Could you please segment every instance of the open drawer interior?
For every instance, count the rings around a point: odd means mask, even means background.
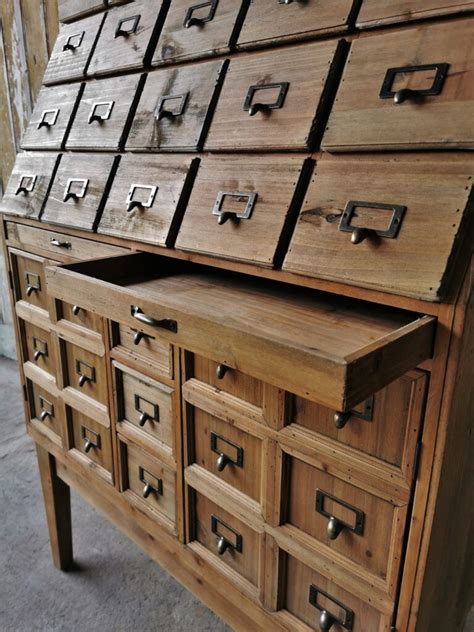
[[[79,306],[110,319],[145,331],[189,350],[203,355],[336,410],[349,410],[375,392],[431,356],[436,320],[431,317],[250,277],[158,255],[138,253],[46,268],[48,293],[56,298]]]

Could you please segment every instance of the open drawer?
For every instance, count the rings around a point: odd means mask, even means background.
[[[349,410],[378,390],[431,356],[435,325],[435,318],[415,314],[273,282],[268,282],[188,262],[145,253],[129,255],[46,268],[48,292],[55,297],[129,326],[139,326],[146,332],[248,374],[337,410]]]

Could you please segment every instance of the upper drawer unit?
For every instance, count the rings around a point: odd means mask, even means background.
[[[468,12],[474,10],[474,0],[392,0],[389,2],[380,2],[380,0],[364,0],[355,25],[359,28],[371,28],[389,24],[404,22],[445,15]]]
[[[474,160],[468,155],[451,154],[449,161],[438,155],[386,157],[323,158],[316,167],[283,268],[290,271],[433,301],[439,300],[446,293],[456,258],[462,251],[461,245],[468,237],[473,223],[474,201],[472,194]]]
[[[147,75],[131,75],[124,77],[108,79],[87,83],[72,127],[67,145],[67,149],[118,150],[123,148],[145,79]]]
[[[80,79],[84,77],[105,16],[104,14],[99,14],[71,24],[61,26],[60,30],[42,82],[46,85]]]
[[[176,248],[210,254],[216,256],[251,262],[270,267],[278,262],[288,243],[290,225],[298,212],[301,201],[298,180],[303,180],[307,169],[312,168],[312,163],[306,162],[299,156],[274,156],[254,155],[249,157],[227,155],[218,157],[206,156],[201,164],[176,243]]]
[[[162,245],[171,245],[176,237],[176,232],[184,212],[198,161],[188,156],[163,156],[155,157],[126,155],[122,159],[101,219],[97,232]]]
[[[330,33],[347,31],[351,17],[353,0],[307,0],[303,1],[271,0],[251,0],[249,8],[237,44],[238,48],[243,48],[268,45],[293,40],[299,40],[316,37]]]
[[[68,154],[63,156],[63,160],[54,180],[42,219],[45,222],[92,231],[96,229],[96,222],[102,210],[119,158],[114,156],[82,154]]]
[[[220,60],[202,63],[198,65],[161,69],[148,75],[127,142],[127,149],[134,151],[196,151],[202,148],[226,70],[228,62]]]
[[[474,148],[474,93],[472,89],[474,82],[474,18],[434,25],[425,25],[400,31],[360,39],[353,43],[350,55],[322,143],[323,148],[329,151],[356,151],[361,150]]]
[[[72,85],[49,87],[43,87],[39,94],[35,108],[26,131],[23,137],[21,145],[23,149],[62,149],[67,138],[78,103],[83,91],[84,84],[77,83]]]
[[[67,22],[72,21],[98,11],[104,10],[107,3],[107,0],[58,0],[58,6],[59,18],[61,22]]]
[[[107,15],[93,56],[88,71],[88,75],[98,75],[105,74],[119,70],[128,70],[136,68],[142,68],[150,62],[159,35],[166,11],[167,3],[154,0],[140,0],[127,5],[110,10]]]
[[[7,188],[0,204],[0,212],[5,214],[28,217],[34,219],[39,219],[60,157],[56,154],[42,153],[19,153],[17,157]]]
[[[203,2],[199,0],[173,0],[164,25],[152,63],[158,65],[169,62],[181,61],[225,53],[229,51],[236,39],[242,20],[243,9],[247,3],[239,0],[211,0]]]
[[[233,59],[230,64],[214,116],[206,145],[206,150],[310,150],[316,147],[324,128],[329,90],[335,79],[344,43],[331,41],[297,46],[280,50],[260,53]]]

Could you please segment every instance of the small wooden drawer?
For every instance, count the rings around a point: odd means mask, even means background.
[[[242,2],[238,0],[213,0],[202,2],[194,0],[173,0],[167,15],[153,60],[154,65],[197,58],[226,53],[234,43],[238,34],[247,2]]]
[[[342,42],[329,41],[301,45],[280,50],[276,55],[274,51],[260,52],[232,59],[222,89],[205,146],[206,150],[297,150],[306,151],[316,148],[323,132],[326,118],[326,100],[335,80],[335,73],[341,65]]]
[[[28,152],[18,154],[6,191],[0,203],[0,212],[8,215],[21,216],[33,219],[39,219],[43,209],[60,158],[57,154]]]
[[[98,227],[98,233],[112,235],[155,244],[172,246],[176,238],[177,231],[185,210],[199,161],[187,156],[159,156],[154,157],[127,155],[122,158]]]
[[[198,151],[204,142],[215,106],[228,63],[221,60],[170,69],[162,69],[149,74],[137,110],[127,142],[127,149],[137,151]]]
[[[107,79],[87,83],[67,142],[67,149],[118,150],[123,148],[131,121],[145,80],[145,75],[131,75],[124,77]]]
[[[59,308],[58,319],[59,321],[64,320],[69,324],[98,333],[102,332],[101,318],[92,312],[84,309],[78,305],[72,305],[66,302],[60,302]]]
[[[309,0],[303,2],[290,0],[290,2],[283,0],[251,0],[249,7],[237,44],[238,48],[244,48],[268,45],[293,40],[301,40],[321,36],[330,33],[347,31],[352,14],[353,0]]]
[[[108,402],[107,381],[105,363],[104,358],[79,347],[71,342],[64,340],[60,340],[63,363],[63,372],[64,384],[74,389],[83,395],[91,398],[106,406]]]
[[[393,0],[390,2],[380,2],[380,0],[364,0],[356,21],[356,26],[361,29],[377,27],[392,24],[467,12],[474,10],[474,0]]]
[[[10,255],[13,277],[15,300],[18,301],[22,300],[47,312],[49,308],[44,271],[44,259],[35,255],[21,252],[10,248]]]
[[[164,526],[175,534],[176,516],[177,512],[176,483],[176,474],[172,468],[119,435],[119,446],[121,481],[121,489],[133,503],[148,511]]]
[[[89,14],[99,11],[104,10],[108,0],[58,0],[58,4],[59,18],[61,22],[69,22],[83,17]]]
[[[474,33],[474,17],[460,21],[451,21],[441,24],[419,26],[359,39],[353,44],[322,143],[323,148],[328,151],[431,149],[474,149],[474,96],[471,89],[474,73],[474,48],[472,44]]]
[[[304,629],[318,630],[329,629],[333,632],[344,632],[349,629],[353,632],[374,632],[389,631],[391,616],[382,614],[367,602],[341,588],[329,578],[320,574],[291,555],[284,555],[284,561],[282,566],[285,570],[281,583],[284,591],[282,602],[285,611],[293,616],[287,624],[299,630],[302,623],[310,627]]]
[[[119,158],[111,155],[73,154],[65,154],[62,159],[60,167],[57,172],[42,217],[42,221],[54,224],[94,231],[103,208],[108,190],[114,175]]]
[[[27,129],[22,139],[21,145],[23,149],[62,149],[67,138],[77,106],[83,91],[84,84],[78,83],[72,85],[49,87],[43,87],[40,92],[31,118]]]
[[[96,470],[110,482],[112,482],[113,468],[113,455],[112,448],[111,431],[110,427],[98,422],[69,406],[67,406],[66,411],[68,431],[68,446],[74,456],[77,456],[83,463]]]
[[[436,154],[387,156],[327,157],[318,162],[312,181],[307,192],[283,268],[292,272],[434,301],[442,299],[450,285],[455,261],[462,253],[472,206],[471,193],[474,161],[470,155],[453,153],[448,161]],[[429,227],[426,223],[427,207],[430,211]]]
[[[120,70],[130,70],[146,66],[151,60],[167,9],[167,1],[160,3],[155,0],[136,0],[132,3],[112,9],[108,12],[88,70],[87,74],[96,76]]]
[[[153,335],[149,332],[139,328],[133,328],[126,325],[113,323],[113,340],[116,348],[124,350],[131,357],[138,368],[145,366],[154,368],[159,373],[169,378],[173,378],[173,359],[172,346],[158,335]]]
[[[142,375],[136,371],[114,362],[117,396],[118,430],[124,434],[128,428],[138,429],[149,438],[157,442],[159,446],[172,449],[174,445],[174,430],[173,389],[158,382]]]
[[[45,85],[65,82],[84,78],[96,42],[101,29],[105,14],[98,14],[68,25],[62,25],[46,69],[43,81]]]
[[[65,432],[63,413],[63,406],[57,396],[50,393],[30,380],[27,380],[27,388],[30,416],[30,421],[37,429],[59,445],[63,446],[63,439]]]
[[[52,341],[51,332],[20,319],[20,328],[23,344],[23,348],[24,360],[30,362],[56,379],[57,366],[55,350]]]
[[[179,249],[205,253],[220,257],[256,263],[263,266],[271,267],[278,264],[287,246],[290,225],[299,209],[301,198],[300,189],[313,163],[298,156],[267,156],[259,155],[242,157],[227,155],[218,157],[206,156],[201,163],[182,224],[178,234],[176,245]]]

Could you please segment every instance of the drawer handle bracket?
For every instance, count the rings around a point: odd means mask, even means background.
[[[143,427],[147,421],[154,421],[159,423],[160,419],[159,410],[159,406],[154,403],[149,401],[137,394],[135,394],[134,397],[135,410],[140,413],[139,422],[140,427]],[[153,412],[151,413],[144,410],[141,402],[147,404]]]
[[[120,37],[128,38],[129,35],[136,33],[141,16],[140,14],[137,15],[123,18],[119,21],[115,32],[114,37],[116,39]],[[123,28],[123,26],[129,24],[128,28]]]
[[[321,589],[314,585],[310,585],[309,599],[309,603],[314,607],[321,612],[319,620],[319,624],[321,632],[329,632],[333,625],[339,625],[341,626],[350,632],[353,630],[354,620],[354,612],[339,601]],[[339,617],[333,614],[320,604],[318,597],[319,595],[323,597],[334,604],[343,614]]]
[[[71,242],[65,241],[61,241],[54,238],[50,239],[50,244],[55,247],[67,249],[71,249],[73,247],[72,246]]]
[[[133,342],[135,346],[139,345],[142,339],[151,338],[151,336],[150,336],[144,332],[140,331],[136,331],[136,332],[133,337]]]
[[[138,184],[132,184],[126,199],[127,212],[130,213],[136,208],[143,210],[147,208],[151,208],[153,206],[158,190],[158,186],[154,186]],[[148,197],[145,201],[134,199],[135,194],[137,190],[142,190],[148,192]]]
[[[70,35],[67,40],[63,47],[63,51],[69,51],[73,52],[81,46],[84,36],[85,32],[83,30],[82,32]]]
[[[176,320],[170,319],[163,319],[159,320],[154,318],[147,315],[137,306],[131,306],[131,313],[134,318],[140,322],[149,326],[155,327],[162,328],[174,333],[177,333],[178,329],[178,324]]]
[[[217,379],[222,380],[230,369],[231,368],[225,365],[226,364],[219,363],[216,368],[216,375]]]
[[[247,193],[245,192],[232,192],[220,191],[213,208],[213,215],[218,216],[218,225],[223,225],[230,219],[238,222],[242,219],[250,219],[258,197],[258,193],[254,192]],[[230,197],[237,198],[239,202],[247,200],[247,204],[242,212],[232,211],[223,211],[223,205],[226,197]]]
[[[44,110],[41,117],[40,121],[37,126],[38,131],[44,127],[48,128],[52,127],[56,124],[58,117],[59,113],[59,109],[52,109],[48,110]]]
[[[189,92],[176,95],[167,95],[161,96],[155,110],[155,119],[159,121],[165,118],[172,120],[183,114],[189,97]],[[174,109],[164,107],[166,102],[180,100]]]
[[[85,197],[88,187],[89,183],[89,179],[84,179],[70,178],[67,182],[63,199],[64,203],[71,199],[75,202]],[[73,191],[73,185],[78,185],[79,187],[77,191]],[[53,243],[53,241],[50,242]]]
[[[193,26],[203,27],[206,23],[212,21],[214,17],[217,8],[218,0],[212,0],[189,7],[186,12],[185,17],[183,24],[184,28],[189,28]],[[207,16],[201,18],[193,17],[194,12],[198,10],[209,6],[209,11]]]
[[[54,405],[43,397],[41,396],[39,397],[40,407],[41,405],[40,422],[44,422],[46,418],[54,418]]]
[[[72,309],[72,312],[74,316],[79,316],[77,315],[81,312],[81,308],[78,305],[74,305]]]
[[[367,421],[373,421],[374,397],[373,395],[364,402],[364,407],[362,411],[358,411],[354,409],[347,412],[337,411],[334,416],[335,425],[337,429],[343,429],[351,417],[355,417]]]
[[[392,205],[351,200],[347,202],[346,206],[342,214],[339,226],[339,231],[351,233],[351,243],[356,245],[368,238],[382,238],[395,239],[399,232],[406,209],[406,206],[396,205]],[[361,227],[355,227],[351,225],[351,221],[356,215],[356,208],[362,208],[392,211],[392,215],[389,226],[386,230],[379,230]]]
[[[101,449],[101,439],[100,434],[90,429],[85,426],[81,425],[81,437],[84,442],[84,449],[85,453],[89,453],[92,448],[97,449]]]
[[[242,468],[243,464],[244,451],[243,448],[219,435],[211,431],[210,442],[211,451],[219,455],[216,463],[218,472],[222,472],[229,464]],[[234,458],[233,458],[223,451],[222,443],[228,445],[235,454]]]
[[[434,96],[439,95],[442,91],[449,67],[449,63],[436,63],[432,64],[389,68],[386,73],[379,96],[381,98],[393,98],[394,104],[402,104],[408,99],[419,99],[428,96]],[[414,89],[406,88],[395,91],[392,89],[394,80],[397,74],[402,74],[426,71],[437,70],[432,84],[429,88],[423,89]]]
[[[144,485],[142,494],[145,499],[149,497],[153,492],[159,496],[163,496],[163,484],[162,479],[152,474],[140,465],[139,467],[139,479]],[[154,485],[148,479],[147,481],[147,477],[154,479]]]
[[[265,112],[270,113],[271,110],[282,108],[289,88],[289,82],[279,82],[281,83],[265,84],[257,84],[250,86],[244,103],[243,110],[248,112],[250,116],[253,116],[259,112]],[[279,92],[276,100],[272,103],[267,103],[253,102],[256,92],[264,90],[276,89],[279,88]]]
[[[364,530],[365,518],[364,512],[342,500],[322,490],[317,489],[316,494],[316,512],[328,519],[327,532],[328,538],[335,541],[343,530],[348,530],[358,535],[362,535]],[[325,500],[326,498],[339,505],[347,509],[355,514],[354,525],[337,518],[325,509]]]
[[[97,122],[101,124],[105,121],[110,119],[111,114],[114,107],[115,103],[114,101],[108,101],[104,102],[100,102],[94,103],[89,114],[88,119],[88,125],[92,124],[93,122]]]
[[[35,292],[41,291],[41,280],[39,275],[34,273],[29,272],[25,272],[26,291],[26,295],[29,297]]]
[[[228,549],[241,553],[242,553],[242,536],[235,530],[216,516],[217,515],[211,514],[211,531],[218,537],[217,546],[217,553],[222,556]],[[234,537],[234,541],[233,542],[227,537],[220,532],[219,525],[225,528],[226,532]]]
[[[26,196],[33,191],[36,185],[37,179],[37,175],[22,175],[18,186],[15,192],[15,196],[19,195],[20,193]]]
[[[76,359],[75,364],[76,372],[79,377],[78,383],[81,388],[88,382],[96,383],[96,374],[95,367],[86,363],[79,359]]]
[[[41,340],[35,336],[33,336],[32,339],[34,353],[34,357],[35,363],[42,357],[48,357],[48,347],[47,343]]]

